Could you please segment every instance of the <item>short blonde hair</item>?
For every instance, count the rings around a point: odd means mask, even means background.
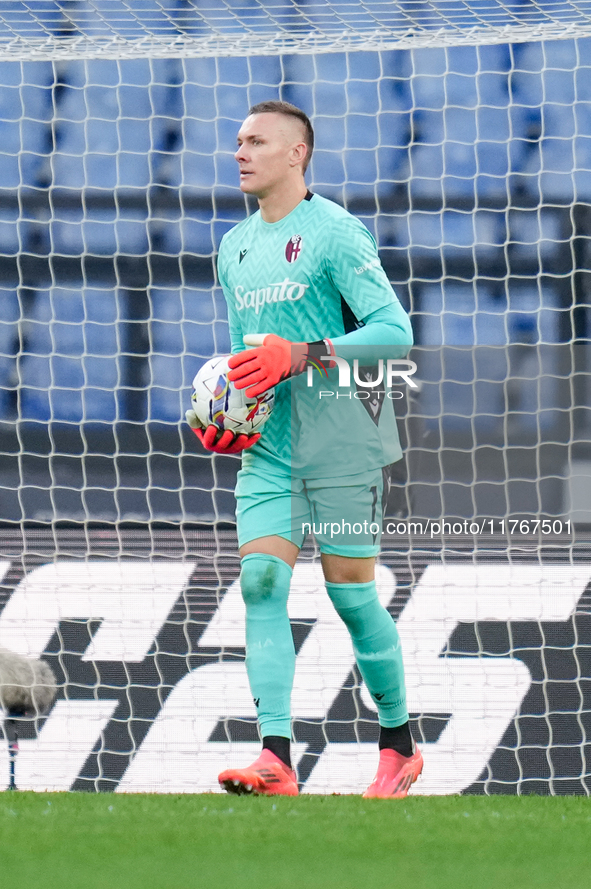
[[[250,108],[249,115],[268,113],[276,113],[295,118],[301,122],[304,128],[304,138],[307,148],[307,152],[303,167],[303,172],[306,171],[310,162],[314,147],[314,132],[310,120],[304,111],[289,103],[281,101],[272,101],[271,100],[256,104]]]

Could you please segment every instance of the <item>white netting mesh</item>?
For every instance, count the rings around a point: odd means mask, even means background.
[[[591,194],[591,38],[587,37],[589,4],[264,4],[118,3],[1,3],[0,140],[0,606],[0,643],[50,659],[57,672],[61,695],[45,726],[23,728],[20,786],[36,788],[211,790],[218,766],[246,761],[258,743],[245,681],[237,585],[238,560],[231,522],[237,460],[206,457],[182,421],[195,371],[210,355],[230,348],[223,298],[214,281],[214,258],[222,235],[250,210],[237,186],[234,146],[238,126],[252,103],[282,97],[311,114],[318,137],[309,186],[359,215],[376,236],[388,275],[413,316],[422,389],[406,415],[408,484],[400,474],[388,513],[399,522],[386,540],[380,591],[406,634],[413,729],[433,759],[427,791],[589,792],[589,636],[588,552],[569,543],[573,522],[591,522],[591,456],[588,415],[589,233]],[[311,791],[360,790],[374,767],[375,714],[360,689],[345,635],[339,665],[322,660],[328,683],[310,695],[304,682],[296,694],[297,755]],[[338,631],[327,615],[318,564],[305,558],[294,580],[293,616],[301,669],[319,672],[318,639],[327,650]],[[480,546],[452,537],[442,549],[427,536],[408,543],[409,518],[426,533],[440,519],[483,522]]]
[[[127,0],[32,0],[3,3],[0,18],[0,57],[17,59],[36,58],[90,58],[227,56],[371,50],[425,46],[515,42],[569,38],[591,34],[591,2],[586,0],[547,2],[504,2],[500,0],[429,2],[422,0],[394,3],[389,0],[350,2],[276,0],[272,4],[249,0],[237,3],[232,0],[144,0],[140,3]]]
[[[491,46],[272,57],[4,63],[0,95],[0,281],[2,285],[0,414],[5,448],[6,519],[231,519],[232,460],[213,484],[209,462],[180,424],[193,374],[210,355],[230,349],[223,298],[214,284],[214,258],[222,235],[248,211],[237,185],[234,146],[239,124],[251,103],[281,96],[310,112],[318,136],[309,176],[312,190],[346,204],[375,233],[385,267],[404,304],[412,309],[416,339],[420,347],[458,346],[465,356],[443,364],[428,351],[421,359],[425,390],[411,411],[424,428],[409,444],[420,515],[563,514],[572,492],[570,460],[585,461],[587,382],[584,352],[527,358],[538,344],[566,344],[587,336],[587,224],[591,187],[591,116],[588,103],[591,38],[579,40]],[[69,452],[84,463],[86,491],[56,468]],[[513,447],[519,458],[513,469],[487,466],[487,448]],[[531,435],[547,456],[531,480],[527,466]],[[448,436],[471,455],[471,461],[451,471]],[[191,495],[174,455],[181,453],[201,494]],[[103,449],[128,461],[104,475]],[[517,478],[530,493],[524,500],[506,495]],[[560,382],[573,367],[578,373],[572,386]],[[18,463],[17,452],[44,456]],[[443,489],[453,497],[433,503]],[[140,468],[145,454],[153,475]]]

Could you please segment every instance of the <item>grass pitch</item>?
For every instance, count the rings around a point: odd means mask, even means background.
[[[367,889],[406,886],[410,889],[540,889],[590,885],[589,840],[591,829],[591,800],[587,798],[493,797],[412,797],[402,801],[365,800],[350,796],[305,796],[282,799],[201,795],[42,794],[4,792],[0,797],[0,885],[36,889],[191,889]]]

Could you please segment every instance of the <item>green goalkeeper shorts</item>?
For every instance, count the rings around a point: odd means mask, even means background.
[[[313,534],[322,553],[361,558],[376,556],[379,552],[382,529],[384,490],[388,491],[389,467],[373,470],[343,478],[304,480],[266,470],[263,463],[239,471],[235,495],[237,503],[236,515],[239,544],[241,546],[257,538],[276,535],[289,540],[301,548],[308,534]]]

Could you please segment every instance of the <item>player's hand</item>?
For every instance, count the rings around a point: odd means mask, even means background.
[[[249,436],[245,434],[236,435],[230,430],[224,430],[219,438],[220,429],[213,424],[203,427],[193,410],[187,410],[186,415],[187,422],[206,449],[215,453],[228,455],[239,453],[253,446],[260,439],[261,435],[259,432]]]
[[[224,430],[219,438],[217,437],[220,430],[213,424],[207,427],[204,431],[200,429],[194,429],[195,433],[205,448],[215,453],[227,455],[239,453],[253,446],[261,437],[261,433],[256,433],[252,435],[241,434],[236,435],[230,430]]]
[[[228,377],[235,385],[237,389],[247,389],[246,394],[250,397],[256,397],[289,377],[302,373],[305,369],[308,358],[309,343],[294,343],[273,334],[253,334],[244,337],[244,344],[257,347],[231,356],[228,361],[230,369]]]
[[[192,409],[188,409],[185,413],[185,418],[187,423],[194,431],[205,428],[197,416],[196,412]]]

